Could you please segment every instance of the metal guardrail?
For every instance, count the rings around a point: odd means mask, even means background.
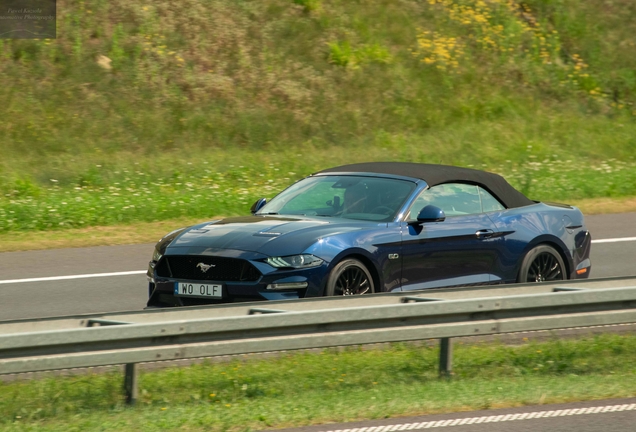
[[[286,350],[430,339],[440,339],[440,375],[449,376],[452,365],[452,349],[451,338],[455,337],[628,323],[636,323],[636,285],[617,288],[584,286],[567,282],[560,285],[541,285],[541,294],[509,294],[524,287],[513,286],[497,291],[482,289],[487,296],[464,299],[443,299],[443,291],[396,296],[388,304],[354,305],[387,301],[386,295],[379,300],[363,296],[341,302],[330,302],[331,308],[318,301],[308,311],[306,302],[290,303],[287,309],[279,302],[274,310],[258,308],[254,305],[236,307],[244,313],[239,315],[135,323],[113,316],[83,320],[85,327],[26,332],[0,333],[0,374],[5,374],[119,364],[126,364],[125,388],[128,402],[136,400],[136,363]],[[209,315],[220,310],[215,305],[205,309]],[[463,294],[480,292],[474,289],[465,290]]]
[[[636,286],[636,278],[623,278],[589,279],[538,284],[534,283],[472,287],[462,287],[386,293],[357,296],[323,297],[303,299],[242,303],[229,303],[210,306],[196,306],[103,313],[86,314],[28,319],[0,320],[0,334],[21,333],[51,330],[81,328],[97,324],[99,320],[132,323],[145,323],[200,319],[214,317],[228,317],[243,316],[259,308],[265,308],[273,310],[300,311],[309,311],[327,309],[398,304],[405,295],[420,298],[432,297],[445,300],[546,293],[552,292],[555,286],[565,286],[575,289],[585,288],[591,290]]]

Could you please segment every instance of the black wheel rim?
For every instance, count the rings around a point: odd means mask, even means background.
[[[563,280],[563,270],[561,265],[555,256],[550,253],[541,253],[533,261],[529,268],[527,276],[527,282],[539,282],[559,280]]]
[[[359,295],[371,292],[371,284],[368,276],[361,268],[354,266],[346,269],[340,274],[335,284],[335,295]]]

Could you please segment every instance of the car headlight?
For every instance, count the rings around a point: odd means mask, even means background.
[[[325,261],[315,256],[308,254],[302,254],[300,255],[296,255],[281,257],[271,257],[266,260],[267,263],[272,266],[278,268],[307,268],[316,267],[320,265]]]
[[[160,250],[155,249],[152,257],[152,261],[157,262],[162,258],[162,254],[158,251]]]

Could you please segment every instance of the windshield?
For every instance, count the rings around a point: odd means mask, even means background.
[[[379,221],[392,221],[404,202],[415,187],[415,183],[403,180],[358,176],[333,176],[308,177],[298,182],[283,191],[256,213],[260,215],[270,214],[315,216],[326,217],[340,217],[360,220]]]

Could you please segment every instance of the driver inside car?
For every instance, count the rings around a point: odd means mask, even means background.
[[[358,183],[358,184],[351,186],[346,189],[344,193],[343,214],[360,213],[364,213],[366,205],[367,199],[367,189],[364,184]]]

